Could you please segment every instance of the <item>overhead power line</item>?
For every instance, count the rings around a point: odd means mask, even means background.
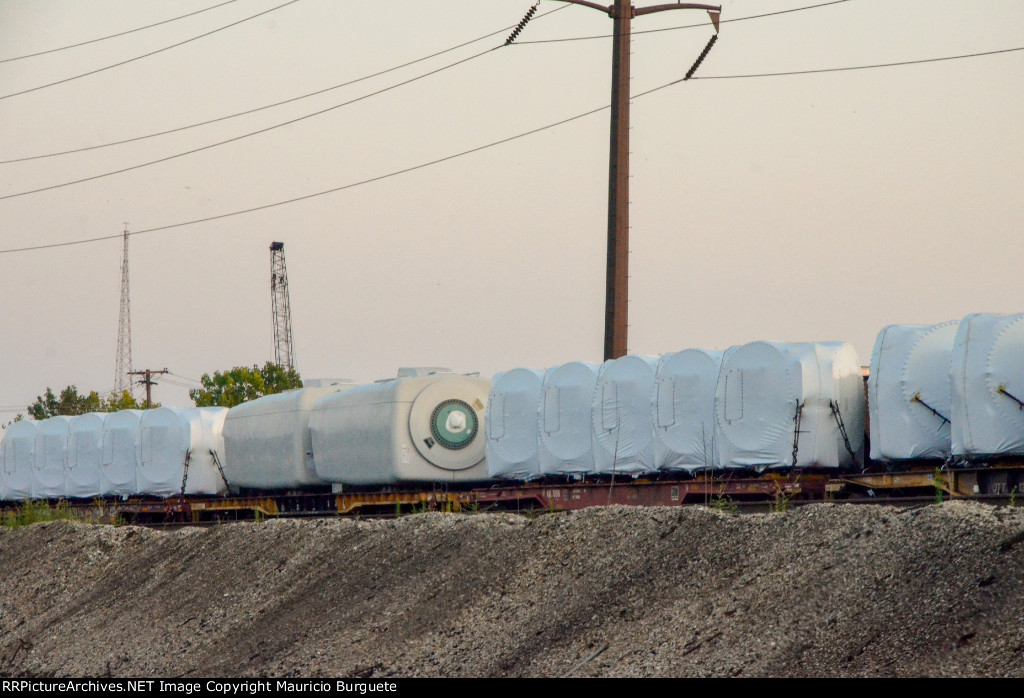
[[[834,5],[851,1],[849,0],[830,0],[832,1],[812,5],[730,19],[720,19],[719,24],[764,18]],[[567,42],[611,38],[613,34],[602,34],[577,37],[570,37],[514,42],[519,45]],[[631,31],[631,36],[703,27],[713,26],[712,22],[703,22],[694,24],[683,25],[646,30]]]
[[[266,105],[168,130],[96,145],[61,151],[0,161],[0,165],[71,154],[125,144],[179,132],[247,115],[322,94],[395,71],[442,55],[505,32],[516,25],[510,25],[484,35],[428,55],[382,70],[335,85],[302,95],[290,98]],[[536,16],[537,19],[568,8],[568,4]]]
[[[455,159],[565,124],[608,109],[607,105],[580,114],[496,141],[396,171],[333,188],[285,200],[231,212],[167,225],[133,231],[129,235],[137,235],[158,232],[228,218],[307,200],[387,179]],[[122,234],[102,236],[86,239],[12,249],[0,250],[0,254],[20,252],[70,246],[120,238]]]
[[[693,80],[737,79],[785,76],[830,73],[913,65],[987,56],[1024,50],[1024,46],[1013,48],[943,57],[895,62],[832,68],[795,71],[789,71],[713,76],[693,76]]]
[[[133,231],[128,235],[137,235],[165,231],[237,216],[287,205],[354,188],[433,166],[510,142],[581,119],[610,108],[606,105],[576,115],[482,145],[402,169],[337,187],[280,201],[226,213]],[[788,74],[797,75],[875,68],[903,66],[1024,51],[1022,47],[953,56],[880,64],[777,73],[727,76],[692,77],[691,80],[766,77]],[[79,245],[121,238],[123,234],[114,234],[85,239],[0,250],[0,254],[7,254]],[[685,81],[685,77],[675,80],[633,95],[633,100],[662,90]]]
[[[238,0],[227,0],[216,5],[158,22],[113,34],[77,43],[9,58],[0,59],[0,63],[12,62],[75,48],[123,36],[166,24],[200,14],[237,1]]]
[[[57,184],[7,195],[0,196],[2,200],[48,191],[128,172],[179,158],[235,142],[315,117],[378,95],[457,66],[487,54],[502,47],[495,47],[414,77],[378,90],[326,108],[254,131],[179,153],[123,168]]]
[[[209,36],[291,5],[300,0],[290,0],[280,5],[182,41],[147,53],[90,71],[52,82],[5,95],[0,95],[0,100],[9,98],[29,93],[62,84],[118,67],[152,56]]]

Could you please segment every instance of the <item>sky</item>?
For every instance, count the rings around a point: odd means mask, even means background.
[[[443,366],[488,377],[506,369],[602,360],[608,172],[608,109],[548,129],[542,127],[609,105],[612,20],[597,10],[546,0],[512,46],[501,44],[530,7],[530,0],[234,0],[57,0],[3,0],[0,10],[0,420],[6,422],[49,388],[108,391],[114,386],[123,229],[129,232],[133,368],[168,369],[153,392],[164,405],[191,406],[187,390],[205,373],[273,360],[269,244],[285,242],[297,370],[306,378],[348,378],[361,382],[393,376],[399,366]],[[889,323],[931,324],[975,312],[1024,313],[1024,51],[859,70],[813,72],[1024,48],[1024,4],[1016,0],[844,0],[723,0],[720,38],[692,80],[669,85],[683,77],[713,33],[706,13],[692,10],[643,15],[632,22],[630,353],[657,355],[692,347],[721,348],[757,340],[851,342],[866,366],[877,332]],[[343,84],[317,95],[210,124],[119,145],[108,144],[237,114]],[[101,241],[24,251],[11,250],[105,237]],[[20,160],[94,146],[83,152]]]

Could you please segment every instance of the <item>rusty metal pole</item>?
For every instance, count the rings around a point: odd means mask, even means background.
[[[604,359],[609,360],[624,356],[627,352],[628,306],[629,208],[629,153],[630,59],[631,21],[635,16],[671,10],[698,9],[708,11],[717,35],[721,6],[680,2],[635,8],[629,0],[613,0],[614,4],[607,7],[592,0],[558,0],[563,2],[584,6],[608,14],[614,21],[611,109],[607,260]]]
[[[615,5],[610,10],[614,23],[611,104],[607,256],[604,361],[624,356],[627,352],[628,304],[629,212],[629,123],[630,101],[630,32],[634,9],[629,0],[615,0]]]

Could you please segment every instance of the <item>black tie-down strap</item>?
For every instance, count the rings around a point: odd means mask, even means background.
[[[1024,401],[1015,396],[1007,391],[1005,385],[1000,385],[997,391],[997,393],[1004,395],[1018,404],[1018,409],[1024,409]]]
[[[229,493],[231,489],[227,479],[219,457],[216,452],[212,449],[210,449],[210,453],[221,477]]]
[[[831,409],[838,428],[843,440],[844,445],[854,462],[858,460],[857,459],[848,436],[848,434],[840,411],[838,403],[834,401],[830,401],[830,407]]]
[[[183,476],[180,491],[180,495],[183,499],[185,495],[185,490],[188,473],[190,464],[191,454],[191,450],[187,450],[185,456],[183,467]]]
[[[186,451],[183,467],[183,475],[180,492],[180,497],[184,498],[185,494],[185,490],[191,459],[191,450]],[[230,487],[218,455],[212,448],[209,452],[228,491],[230,491]]]
[[[801,426],[803,402],[797,400],[794,419],[794,435],[792,457],[792,467],[796,467],[799,447],[799,436],[801,432],[800,426]]]
[[[950,420],[934,408],[922,400],[919,393],[916,393],[912,399],[911,397],[911,402],[917,402],[923,406],[936,416],[942,420],[938,428],[941,429],[945,424],[949,424]]]

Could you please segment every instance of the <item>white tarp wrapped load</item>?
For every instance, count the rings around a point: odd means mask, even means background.
[[[539,424],[539,456],[541,472],[550,475],[589,474],[594,472],[594,459],[591,415],[599,365],[582,362],[571,362],[547,369],[544,376],[538,420]]]
[[[322,397],[355,387],[355,383],[336,381],[323,387],[311,387],[265,396],[229,409],[224,424],[224,471],[231,488],[286,489],[328,484],[315,473],[312,442],[309,430],[309,419],[315,402]]]
[[[911,459],[947,459],[951,453],[950,415],[951,411],[950,362],[959,321],[951,321],[935,325],[890,325],[881,330],[874,345],[868,382],[871,458],[880,461]]]
[[[368,485],[402,482],[473,482],[486,480],[484,420],[490,382],[475,376],[438,372],[434,370],[400,369],[399,378],[360,386],[323,397],[316,401],[309,422],[316,474],[322,479],[333,483]]]
[[[91,498],[102,494],[100,480],[103,446],[103,426],[107,415],[100,413],[90,413],[73,417],[69,426],[65,477],[66,487],[66,496],[78,498]]]
[[[71,418],[63,415],[49,418],[38,423],[32,475],[32,498],[57,498],[64,497],[66,492],[65,470],[66,466],[68,434]]]
[[[715,467],[718,461],[715,436],[715,394],[724,352],[700,349],[688,349],[661,357],[656,370],[656,380],[650,406],[650,417],[654,430],[655,465],[660,470],[692,470]]]
[[[103,453],[99,476],[101,496],[110,496],[131,495],[137,493],[137,477],[139,466],[142,410],[123,410],[108,415],[103,424]]]
[[[140,424],[139,469],[137,475],[137,492],[141,494],[169,497],[180,493],[184,479],[184,493],[212,495],[226,492],[226,487],[214,459],[220,459],[223,452],[222,428],[228,409],[220,407],[188,408],[162,407],[144,412]],[[185,479],[186,455],[188,459],[188,471]]]
[[[38,423],[29,419],[11,423],[4,431],[4,436],[0,444],[0,499],[7,501],[19,501],[32,498],[32,474],[34,466],[34,454]]]
[[[658,359],[653,357],[630,355],[602,363],[594,391],[591,415],[593,430],[593,445],[595,472],[602,474],[625,473],[635,475],[656,470],[653,444],[654,434],[650,418],[650,407]]]
[[[726,351],[716,394],[716,438],[722,465],[726,467],[812,467],[835,468],[852,467],[862,460],[864,399],[858,358],[852,347],[845,343],[794,343],[755,342]]]
[[[494,376],[488,402],[485,424],[486,436],[486,458],[489,477],[519,480],[528,480],[540,477],[538,419],[543,373],[529,368],[517,368]]]
[[[950,376],[952,404],[951,408],[952,454],[960,456],[1024,455],[1024,315],[971,314],[960,322],[952,351]]]

